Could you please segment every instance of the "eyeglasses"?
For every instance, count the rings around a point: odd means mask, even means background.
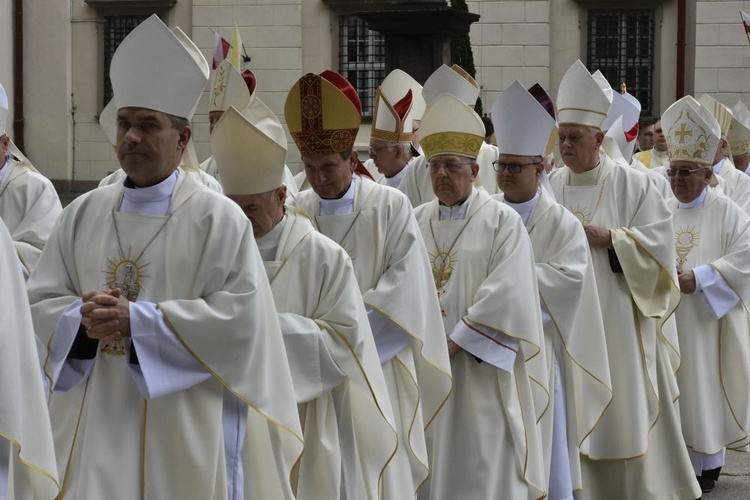
[[[511,163],[506,163],[498,161],[494,161],[492,164],[495,171],[500,173],[506,171],[509,173],[515,174],[520,173],[523,167],[530,165],[537,165],[541,163],[540,161],[523,164]]]
[[[703,168],[699,168],[689,169],[690,168],[673,169],[669,168],[666,172],[669,177],[679,176],[679,177],[683,178],[687,177],[694,172],[707,171]]]
[[[390,149],[391,147],[389,144],[388,146],[374,147],[370,147],[369,146],[368,151],[370,155],[377,154],[382,150],[385,149]]]
[[[458,172],[463,166],[468,165],[468,163],[462,163],[452,162],[446,163],[434,162],[428,162],[427,166],[432,173],[438,173],[441,168],[450,174]]]

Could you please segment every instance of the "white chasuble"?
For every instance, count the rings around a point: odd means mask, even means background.
[[[0,335],[0,447],[0,500],[51,500],[57,498],[59,487],[53,440],[42,380],[40,376],[35,337],[24,280],[18,265],[17,251],[11,238],[2,221],[0,223]]]
[[[63,348],[53,348],[63,312],[89,290],[120,287],[138,296],[130,311],[140,302],[154,304],[167,326],[207,376],[187,387],[146,399],[136,383],[134,349],[126,338],[123,347],[99,342],[90,370],[82,374],[80,382],[68,390],[52,393],[51,412],[64,498],[151,499],[182,498],[227,499],[224,435],[222,424],[224,395],[227,390],[248,408],[247,439],[254,445],[242,455],[246,499],[291,498],[290,472],[302,450],[302,440],[289,369],[271,292],[247,219],[234,203],[204,187],[195,171],[183,171],[178,178],[168,217],[116,212],[123,194],[122,184],[105,187],[87,193],[66,208],[28,284],[36,331],[49,348],[44,370],[55,388],[61,364],[77,365],[69,352],[78,339],[71,339]],[[140,365],[144,378],[169,376],[171,367],[166,360],[162,369]],[[169,360],[169,353],[161,353],[161,359]]]
[[[721,162],[721,167],[714,166],[715,174],[721,177],[723,181],[722,186],[724,193],[745,211],[745,213],[750,214],[750,177],[736,169],[734,165],[729,158],[724,158]]]
[[[567,208],[582,222],[610,230],[614,249],[590,248],[605,331],[613,394],[613,399],[589,437],[588,452],[582,462],[583,489],[580,499],[617,498],[697,498],[700,493],[682,438],[675,402],[679,395],[674,374],[680,363],[676,329],[664,327],[680,300],[674,261],[672,218],[666,203],[648,178],[626,166],[617,165],[605,154],[600,154],[599,167],[581,174],[575,174],[566,167],[556,170],[550,178],[557,200]]]
[[[416,214],[433,268],[434,288],[440,299],[445,329],[464,350],[451,358],[454,385],[452,393],[435,422],[432,437],[430,495],[431,500],[537,499],[544,497],[546,489],[545,467],[539,427],[537,423],[549,406],[548,382],[538,295],[531,244],[520,217],[510,208],[493,199],[484,191],[476,189],[465,219],[439,221],[439,203],[435,200],[418,208]]]
[[[450,393],[451,379],[446,342],[437,299],[434,293],[429,263],[421,235],[407,198],[396,190],[379,185],[367,178],[360,176],[355,180],[354,213],[320,216],[320,199],[313,190],[301,191],[297,201],[322,233],[338,243],[349,254],[365,305],[375,319],[370,325],[388,323],[394,326],[393,331],[373,332],[378,348],[399,435],[399,449],[385,471],[383,498],[409,498],[428,477],[428,466],[425,433]],[[411,337],[406,346],[382,359],[381,345],[400,343],[398,335]]]
[[[568,451],[573,490],[582,488],[579,453],[588,454],[590,446],[589,438],[612,399],[612,392],[606,342],[590,251],[582,226],[568,210],[553,201],[543,189],[527,223],[527,228],[533,248],[541,304],[550,318],[544,324],[545,341],[551,388],[555,362],[559,364],[562,376]],[[545,445],[552,440],[545,438]]]
[[[275,257],[265,264],[281,323],[298,399],[306,449],[293,480],[298,500],[379,499],[383,473],[398,444],[393,414],[377,351],[351,263],[347,254],[328,238],[317,232],[306,217],[296,214],[294,208],[288,208]],[[317,359],[321,350],[331,358],[335,369],[329,374]]]
[[[674,216],[674,239],[677,255],[677,265],[686,271],[707,265],[717,271],[741,300],[717,321],[704,301],[703,291],[697,290],[690,294],[684,294],[676,313],[677,327],[681,345],[682,364],[677,376],[681,392],[680,404],[683,434],[688,447],[698,453],[713,454],[725,447],[747,451],[749,442],[748,429],[750,422],[750,364],[750,341],[745,305],[750,297],[750,218],[726,197],[709,189],[704,206],[700,208],[677,208],[676,200],[670,203]]]
[[[10,233],[15,245],[19,259],[29,272],[33,269],[52,230],[62,209],[56,190],[48,179],[30,168],[11,158],[0,183],[0,217]]]

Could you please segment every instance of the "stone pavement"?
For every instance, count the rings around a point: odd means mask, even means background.
[[[720,478],[712,492],[703,495],[703,500],[750,500],[750,453],[741,453],[728,451],[726,464],[722,471]]]

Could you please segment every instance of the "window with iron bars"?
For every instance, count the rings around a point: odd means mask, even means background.
[[[354,87],[357,91],[361,101],[364,118],[372,118],[376,89],[385,77],[385,41],[383,36],[376,32],[368,29],[367,22],[355,15],[341,15],[339,19],[339,71]]]
[[[114,16],[105,18],[104,39],[104,99],[103,106],[105,106],[113,96],[113,93],[109,73],[112,58],[118,46],[129,33],[142,22],[147,19],[148,15],[143,15],[139,16]]]
[[[655,22],[655,11],[646,9],[614,10],[597,10],[593,9],[588,11],[587,59],[590,70],[600,70],[615,90],[620,91],[621,84],[625,83],[628,92],[639,100],[642,106],[642,115],[652,117],[653,109]]]

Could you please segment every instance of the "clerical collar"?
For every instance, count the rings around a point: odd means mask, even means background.
[[[513,203],[508,201],[507,199],[503,198],[504,203],[515,210],[521,217],[525,226],[528,222],[528,220],[534,208],[538,202],[540,197],[540,193],[538,189],[535,195],[532,199],[527,201],[519,203]]]
[[[275,225],[268,233],[256,239],[256,243],[264,261],[273,261],[277,252],[283,230],[287,221],[287,216],[285,213],[280,222]]]
[[[581,173],[576,173],[570,170],[569,181],[569,185],[574,186],[579,186],[596,185],[598,181],[599,174],[601,170],[601,161],[592,169]]]
[[[407,171],[411,166],[413,159],[413,157],[398,173],[391,177],[386,177],[386,182],[389,187],[398,188],[401,182]]]
[[[357,179],[356,174],[353,174],[351,183],[348,190],[346,192],[341,198],[335,199],[320,199],[320,215],[324,216],[351,213],[354,211],[354,205]]]
[[[177,182],[180,171],[179,166],[171,175],[162,181],[154,185],[142,188],[128,187],[127,178],[124,184],[124,193],[120,208],[121,212],[135,213],[151,215],[166,215],[171,201],[171,197]]]
[[[3,178],[8,169],[8,167],[10,163],[10,156],[6,156],[6,160],[2,168],[0,168],[0,180],[1,182]]]
[[[460,220],[465,219],[468,209],[476,194],[476,188],[472,188],[471,194],[469,196],[463,203],[451,206],[442,205],[439,201],[439,220]]]
[[[682,203],[678,201],[678,209],[686,209],[703,208],[707,196],[708,190],[707,186],[698,197],[692,201],[688,203]]]

